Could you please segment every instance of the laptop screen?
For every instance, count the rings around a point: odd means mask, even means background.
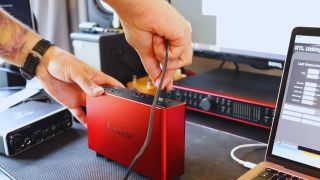
[[[279,118],[278,127],[276,131],[272,152],[273,155],[317,168],[320,168],[320,88],[320,37],[314,36],[296,35],[292,57],[287,80],[286,89],[283,98],[282,107]]]

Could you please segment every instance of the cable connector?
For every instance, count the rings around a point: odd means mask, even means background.
[[[255,167],[257,164],[247,161],[244,161],[240,159],[235,156],[235,152],[240,149],[252,147],[267,147],[267,144],[243,144],[245,145],[240,145],[236,147],[231,150],[230,155],[233,160],[247,168],[251,169]]]
[[[245,162],[244,162],[243,166],[250,169],[253,169],[257,164],[247,161]]]

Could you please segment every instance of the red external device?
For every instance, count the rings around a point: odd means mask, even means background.
[[[143,94],[127,89],[121,88],[105,87],[105,95],[98,97],[87,97],[88,137],[89,148],[99,154],[127,167],[128,167],[142,146],[146,138],[153,96]],[[172,100],[166,100],[164,101],[159,101],[154,114],[154,122],[152,135],[150,143],[145,152],[134,168],[134,170],[142,175],[149,177],[156,180],[168,180],[184,175],[185,138],[185,104],[180,101]]]

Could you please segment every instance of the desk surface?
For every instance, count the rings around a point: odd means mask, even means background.
[[[75,124],[73,129],[50,140],[14,158],[10,158],[0,155],[0,165],[12,175],[19,180],[39,179],[66,179],[70,180],[75,179],[93,180],[106,179],[114,180],[121,179],[124,174],[126,169],[124,167],[113,162],[109,162],[105,159],[96,157],[94,152],[88,149],[87,144],[87,131],[81,125]],[[253,143],[257,143],[255,141],[218,130],[210,128],[194,123],[195,119],[204,118],[215,119],[209,116],[203,116],[197,113],[187,112],[186,137],[186,145],[185,174],[179,179],[184,180],[231,179],[235,179],[248,170],[232,161],[229,154],[232,148],[240,144]],[[258,163],[263,160],[265,149],[246,149],[238,153],[238,157]],[[130,179],[147,179],[134,173]]]

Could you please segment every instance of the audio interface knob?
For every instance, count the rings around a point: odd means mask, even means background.
[[[174,95],[175,97],[175,99],[180,100],[181,100],[182,96],[180,91],[176,91]]]
[[[199,104],[200,108],[205,111],[210,111],[211,107],[212,108],[214,101],[212,97],[207,97],[203,99],[202,99]]]

